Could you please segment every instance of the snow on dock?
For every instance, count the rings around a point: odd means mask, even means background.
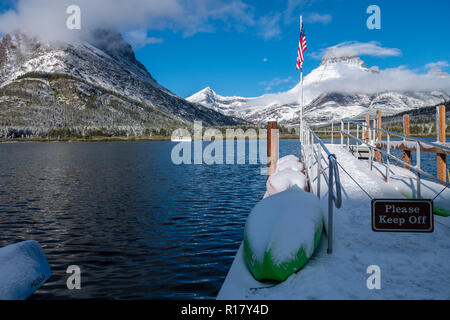
[[[334,210],[334,246],[332,255],[327,254],[327,242],[326,235],[322,236],[321,243],[310,261],[298,272],[279,284],[257,282],[246,267],[242,244],[239,250],[217,298],[222,299],[450,299],[450,276],[448,268],[450,253],[450,225],[449,218],[435,215],[434,233],[395,233],[373,232],[371,228],[371,200],[340,167],[340,176],[342,188],[342,207]],[[385,182],[376,169],[370,171],[367,162],[359,160],[339,145],[326,145],[330,152],[335,154],[338,162],[373,198],[405,198],[394,186]],[[378,265],[381,270],[381,289],[368,289],[366,283],[369,276],[366,269],[372,265]],[[321,204],[326,214],[328,204],[328,188],[322,177],[321,186]],[[317,194],[315,168],[310,173],[312,191]],[[293,203],[293,210],[300,210],[301,204]],[[325,161],[322,167],[326,167]]]

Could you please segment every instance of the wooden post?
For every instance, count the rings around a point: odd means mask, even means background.
[[[403,134],[407,136],[411,135],[410,134],[410,118],[408,114],[407,114],[403,116]],[[411,151],[404,151],[404,153],[403,157],[405,162],[410,163],[411,155]],[[409,166],[405,166],[405,169],[410,170],[410,168]],[[407,139],[406,137],[406,141],[409,141],[408,137]]]
[[[268,122],[267,133],[267,146],[268,168],[268,175],[270,175],[274,173],[276,169],[276,166],[278,158],[278,141],[277,126],[277,122],[275,121],[270,121]]]
[[[369,128],[365,128],[364,138],[367,144],[368,142],[369,144],[369,133],[370,129]],[[366,116],[366,126],[369,127],[370,127],[370,116],[368,113]]]
[[[446,141],[446,134],[445,111],[445,107],[446,106],[442,105],[437,107],[437,123],[438,125],[436,129],[437,133],[438,142],[445,143]],[[437,178],[443,181],[447,181],[446,176],[446,171],[447,167],[446,162],[446,154],[441,154],[437,153]]]
[[[381,123],[382,119],[381,114],[381,110],[378,110],[377,113],[377,129],[381,129]],[[375,152],[376,161],[380,163],[381,163],[381,153],[378,151]],[[377,131],[377,141],[381,141],[382,137],[382,133],[379,131]]]

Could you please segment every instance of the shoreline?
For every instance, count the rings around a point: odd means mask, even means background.
[[[88,142],[139,142],[162,141],[171,141],[171,137],[161,136],[142,136],[138,137],[135,136],[131,137],[105,137],[83,138],[64,138],[60,139],[50,138],[22,138],[0,139],[0,144],[15,143],[24,143],[28,142],[45,143],[53,143],[58,142],[65,143]],[[299,139],[299,135],[284,134],[280,134],[279,139],[283,140],[294,139]],[[435,135],[414,135],[414,134],[410,137],[422,138],[426,138],[435,137]],[[319,138],[323,139],[327,139],[331,138],[331,134],[318,134]],[[340,135],[335,134],[333,139],[340,139]],[[450,139],[450,134],[446,136]],[[196,139],[192,139],[193,142]]]

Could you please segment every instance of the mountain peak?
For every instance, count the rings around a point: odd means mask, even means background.
[[[367,69],[367,68],[363,60],[358,56],[354,55],[355,56],[324,56],[320,65],[320,66],[325,65],[339,64],[343,64],[359,66],[362,68]]]
[[[198,105],[194,105],[172,93],[157,83],[142,64],[137,60],[131,47],[118,32],[107,30],[97,30],[76,39],[48,40],[18,31],[5,34],[0,40],[0,115],[0,119],[8,119],[8,127],[6,131],[0,128],[0,136],[41,135],[45,136],[55,128],[59,130],[76,130],[76,136],[83,136],[91,130],[107,135],[128,134],[137,135],[152,134],[153,130],[179,128],[199,119],[207,125],[232,125],[242,122]]]
[[[206,87],[199,92],[206,93],[215,93],[214,90],[210,89],[212,88],[208,86]]]
[[[207,87],[187,98],[190,101],[194,101],[196,102],[201,100],[205,100],[213,103],[217,95],[214,90],[210,89],[212,88],[208,86],[209,87]]]
[[[0,41],[0,85],[8,83],[29,72],[66,73],[99,85],[112,82],[107,79],[122,80],[124,85],[129,83],[131,78],[146,82],[159,89],[167,90],[160,86],[152,77],[143,64],[137,60],[130,44],[125,41],[120,33],[113,30],[97,29],[85,33],[77,39],[72,38],[63,41],[59,40],[49,40],[29,35],[19,30],[13,31],[5,35]],[[118,86],[114,85],[107,89],[115,90]]]
[[[207,86],[209,87],[204,88],[201,92],[206,95],[213,97],[217,96],[216,95],[216,93],[211,87]]]
[[[136,59],[135,54],[131,45],[127,42],[125,40],[119,32],[113,30],[107,29],[93,29],[86,37],[86,42],[92,45],[114,58],[119,60],[126,61],[135,65],[141,69],[147,71],[143,65]]]

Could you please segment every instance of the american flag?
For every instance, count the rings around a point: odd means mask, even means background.
[[[304,29],[303,24],[302,22],[301,29],[300,38],[298,50],[297,61],[296,69],[298,70],[302,68],[304,59],[303,53],[307,48],[305,32]]]

